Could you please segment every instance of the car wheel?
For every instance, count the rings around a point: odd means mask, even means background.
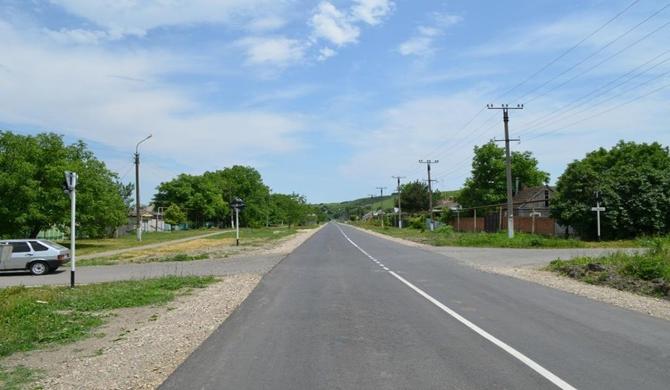
[[[46,263],[39,261],[35,262],[32,262],[30,266],[30,270],[31,274],[36,275],[43,275],[47,273],[49,269]]]

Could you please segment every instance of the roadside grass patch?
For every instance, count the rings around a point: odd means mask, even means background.
[[[6,390],[18,390],[25,389],[30,383],[34,382],[39,371],[22,366],[17,366],[12,368],[6,368],[0,367],[0,388]]]
[[[582,257],[569,260],[556,260],[551,262],[547,269],[554,272],[591,284],[603,285],[640,294],[670,299],[670,246],[665,239],[658,239],[654,241],[650,250],[639,253],[628,253],[620,252],[600,257]]]
[[[203,288],[216,281],[215,277],[183,276],[167,276],[162,278],[83,285],[73,289],[66,287],[47,287],[27,288],[22,286],[0,289],[0,354],[0,358],[18,351],[26,351],[43,347],[51,344],[71,342],[92,335],[90,331],[103,323],[107,317],[105,311],[122,308],[164,304],[194,288]]]
[[[358,224],[360,227],[388,235],[434,246],[484,247],[505,248],[592,248],[596,247],[621,248],[639,247],[648,245],[649,241],[644,239],[636,240],[626,240],[595,242],[577,240],[558,237],[552,237],[528,233],[516,232],[514,239],[508,239],[506,231],[494,233],[478,232],[457,232],[450,226],[443,226],[432,232],[428,230],[408,227],[402,229],[387,226],[383,228],[370,224]]]

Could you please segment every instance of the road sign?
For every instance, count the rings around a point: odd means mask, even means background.
[[[604,207],[593,207],[592,206],[591,211],[602,212],[606,211],[606,208]]]

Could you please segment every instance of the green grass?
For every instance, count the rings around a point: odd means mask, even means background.
[[[161,278],[132,281],[115,282],[85,285],[73,289],[65,287],[47,287],[27,288],[22,286],[0,289],[0,353],[0,357],[7,356],[18,351],[26,351],[57,343],[71,342],[90,335],[90,331],[104,322],[103,313],[108,310],[122,308],[164,304],[192,288],[202,288],[215,281],[215,277],[177,276],[167,276]]]
[[[440,228],[433,232],[410,228],[399,229],[395,227],[388,227],[383,228],[370,224],[359,224],[358,226],[384,234],[430,245],[437,246],[482,247],[513,248],[595,248],[599,247],[614,248],[627,248],[644,246],[644,240],[627,240],[592,242],[556,237],[550,237],[533,234],[516,232],[514,239],[509,239],[506,232],[488,233],[455,232],[449,227]]]
[[[205,234],[217,232],[217,229],[196,229],[192,230],[186,230],[170,232],[147,232],[142,234],[142,241],[137,241],[135,234],[129,234],[118,238],[96,239],[80,239],[76,240],[77,248],[77,255],[83,255],[92,254],[101,252],[122,249],[131,248],[144,245],[153,244],[192,237]],[[69,241],[59,243],[69,248]]]
[[[6,390],[19,390],[29,388],[29,386],[36,378],[38,371],[27,368],[23,366],[18,366],[11,369],[0,367],[0,388]]]
[[[638,253],[626,253],[622,252],[600,257],[581,257],[569,260],[556,260],[551,262],[547,269],[591,284],[604,285],[641,294],[662,297],[670,300],[670,247],[667,238],[654,240],[650,250]]]

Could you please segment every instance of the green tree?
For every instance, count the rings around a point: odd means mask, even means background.
[[[457,201],[464,207],[470,207],[504,203],[507,198],[506,194],[505,149],[496,145],[493,141],[481,146],[475,146],[471,175],[464,183],[464,187],[457,196]],[[518,178],[521,186],[531,187],[540,185],[549,181],[549,174],[539,169],[537,160],[533,157],[531,152],[512,152],[512,179]]]
[[[259,172],[252,167],[236,165],[232,167],[212,172],[206,172],[204,175],[205,179],[211,182],[220,191],[221,195],[226,202],[230,202],[233,198],[238,197],[242,199],[246,205],[244,212],[240,214],[240,224],[246,226],[257,227],[265,225],[266,219],[270,210],[269,195],[269,188],[265,185]]]
[[[187,221],[187,217],[185,213],[180,209],[178,205],[172,204],[164,211],[164,218],[165,222],[171,225],[171,230],[173,230],[174,225],[185,223]]]
[[[64,227],[69,225],[70,213],[68,196],[63,193],[64,171],[76,171],[79,176],[77,191],[77,211],[78,233],[83,236],[99,237],[111,233],[114,229],[127,221],[127,210],[117,184],[118,177],[93,155],[81,141],[71,145],[65,145],[62,136],[51,133],[43,133],[32,136],[20,135],[5,131],[0,133],[0,236],[23,236],[36,237],[40,230],[54,226]]]
[[[311,213],[311,209],[303,196],[294,193],[289,195],[285,194],[272,194],[271,199],[274,206],[273,211],[272,220],[278,222],[283,223],[287,223],[289,227],[297,225],[301,225],[305,224],[307,217]]]
[[[563,224],[573,226],[582,237],[593,238],[596,233],[596,215],[590,210],[596,203],[595,192],[600,191],[601,203],[607,210],[601,215],[603,238],[628,238],[637,236],[666,233],[670,231],[670,156],[668,148],[657,143],[647,144],[620,141],[616,146],[609,150],[601,148],[586,155],[584,159],[572,162],[558,179],[557,192],[552,202],[552,215]]]
[[[428,211],[429,205],[429,189],[427,184],[417,180],[412,182],[407,183],[401,186],[402,208],[404,212],[413,212]]]
[[[189,221],[196,226],[202,226],[208,222],[222,222],[229,211],[228,203],[223,198],[220,189],[212,179],[204,176],[182,174],[172,180],[162,183],[158,186],[158,191],[154,197],[154,202],[156,207],[168,207],[173,204],[178,205],[180,209],[185,210]]]

